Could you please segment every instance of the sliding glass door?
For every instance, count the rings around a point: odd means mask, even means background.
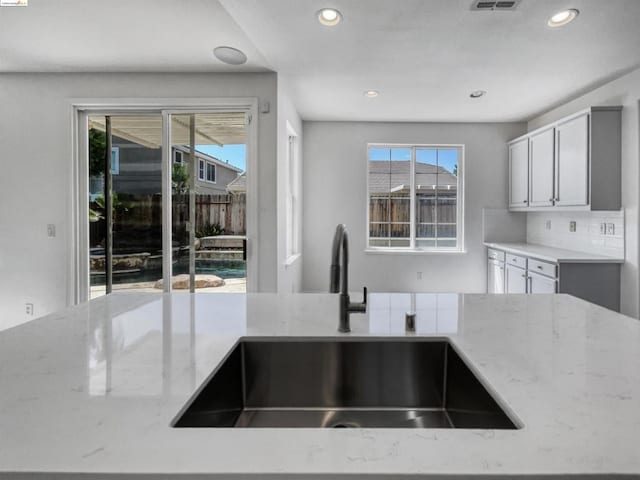
[[[247,276],[247,113],[242,111],[200,113],[158,111],[129,113],[87,113],[80,145],[87,163],[87,175],[81,182],[88,182],[88,206],[78,211],[87,212],[89,299],[116,291],[160,292],[169,290],[167,281],[175,291],[246,292]]]

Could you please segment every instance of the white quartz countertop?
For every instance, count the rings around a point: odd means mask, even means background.
[[[612,257],[602,255],[550,247],[541,245],[522,243],[512,243],[484,242],[484,245],[488,247],[506,251],[512,253],[558,263],[624,263],[624,258]]]
[[[144,478],[246,478],[255,474],[261,478],[306,477],[354,478],[362,474],[376,474],[381,478],[439,477],[443,475],[526,476],[589,474],[605,479],[610,473],[640,475],[640,322],[566,295],[371,294],[368,315],[352,315],[352,334],[337,334],[337,295],[174,294],[116,294],[0,332],[0,478],[30,478],[37,473],[48,479],[68,479],[71,473],[82,473],[82,479],[147,474]],[[417,310],[417,336],[448,337],[524,426],[517,430],[439,429],[171,429],[170,421],[241,336],[311,336],[404,337],[404,313],[412,306]]]

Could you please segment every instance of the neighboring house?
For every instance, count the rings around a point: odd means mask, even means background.
[[[227,185],[239,177],[244,171],[228,163],[203,153],[196,151],[195,154],[197,161],[196,193],[205,194],[227,194]],[[189,158],[190,150],[188,146],[174,146],[172,152],[174,164],[186,164]]]
[[[161,148],[152,148],[114,136],[113,139],[112,158],[113,191],[118,193],[137,194],[161,194]],[[227,193],[226,186],[241,174],[242,170],[228,163],[206,154],[196,151],[196,193],[214,195]],[[188,165],[190,153],[189,146],[178,145],[172,147],[173,164]],[[102,194],[103,182],[102,177],[90,177],[90,195],[92,199]]]
[[[246,193],[247,188],[246,173],[243,173],[240,175],[227,185],[226,189],[228,193],[237,194],[242,194]]]
[[[405,196],[409,195],[411,182],[411,161],[378,161],[374,160],[369,162],[369,191],[371,195],[382,196],[390,195]],[[456,196],[458,180],[454,174],[442,167],[423,163],[415,163],[416,175],[415,180],[416,192],[421,193],[438,192],[438,195]]]

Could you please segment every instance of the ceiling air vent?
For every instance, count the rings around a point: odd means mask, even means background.
[[[500,0],[496,1],[482,0],[474,0],[474,1],[471,7],[472,10],[483,11],[496,11],[515,10],[520,0]]]

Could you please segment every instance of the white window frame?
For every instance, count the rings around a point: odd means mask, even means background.
[[[179,165],[184,165],[184,154],[185,153],[180,150],[176,149],[174,149],[174,154],[173,163]],[[179,156],[179,161],[178,159]]]
[[[216,164],[205,159],[200,158],[198,165],[198,179],[203,182],[214,184],[218,183],[217,182],[217,166]],[[212,166],[214,173],[214,180],[209,180],[207,177],[208,170],[208,166]]]
[[[366,172],[366,230],[366,242],[365,253],[393,254],[404,253],[416,254],[414,253],[454,254],[465,253],[464,228],[465,219],[464,214],[464,186],[465,164],[465,144],[423,144],[367,143]],[[459,149],[458,170],[458,181],[456,223],[456,247],[416,247],[416,222],[415,218],[416,210],[415,179],[415,152],[419,149],[454,149]],[[411,149],[410,179],[410,245],[406,247],[376,246],[370,246],[370,215],[369,172],[370,150],[383,148],[396,149]]]
[[[111,175],[119,175],[120,169],[119,147],[117,146],[112,146],[111,170]]]
[[[299,183],[300,159],[298,153],[298,136],[287,121],[287,150],[285,159],[286,163],[284,171],[286,179],[284,179],[285,195],[285,264],[291,264],[300,254],[300,187]]]

